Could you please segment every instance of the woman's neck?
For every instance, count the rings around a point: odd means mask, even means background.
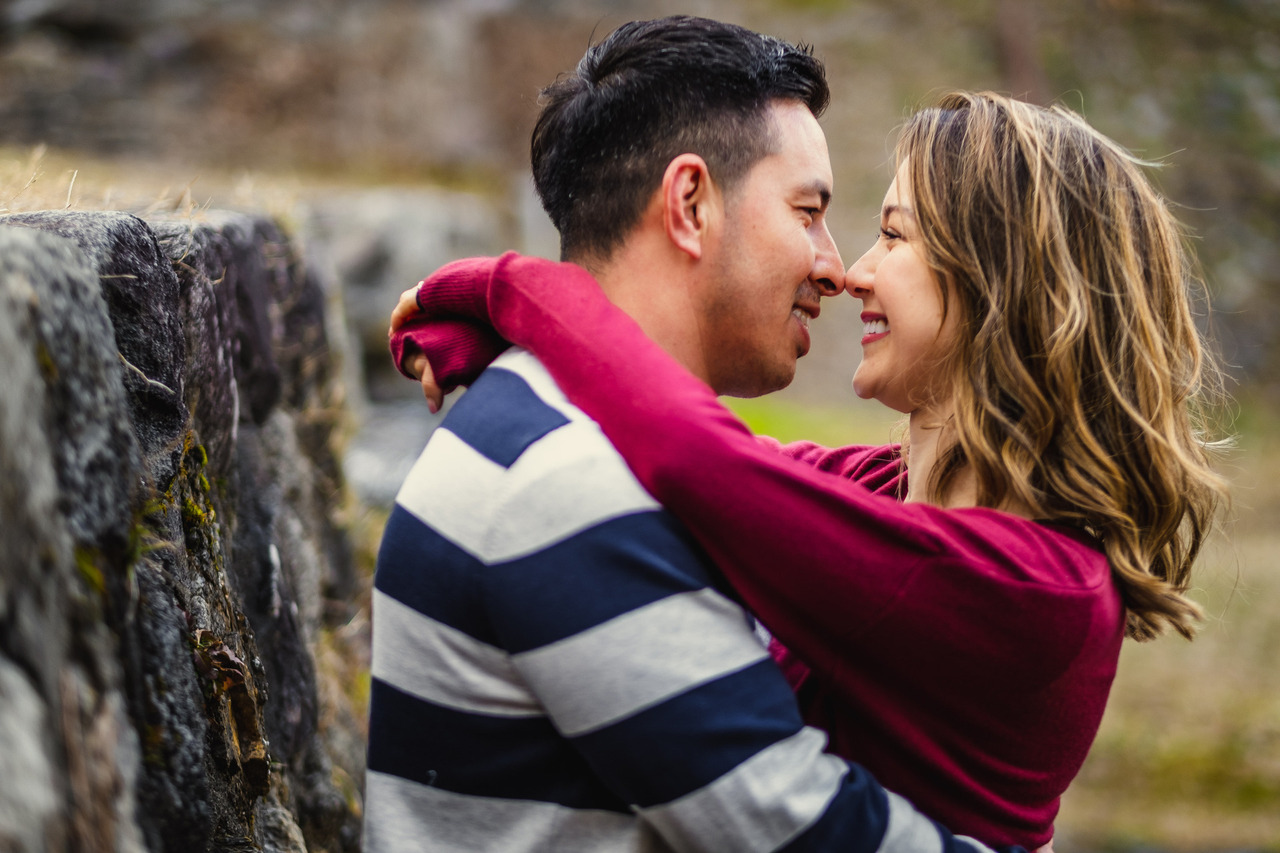
[[[905,501],[927,503],[948,508],[964,508],[978,506],[977,484],[971,467],[966,465],[953,476],[944,494],[936,497],[929,494],[930,481],[934,467],[940,457],[956,439],[954,429],[950,427],[951,413],[922,408],[910,414],[908,424],[908,487]],[[996,509],[1026,518],[1036,517],[1031,508],[1010,494]]]
[[[955,505],[951,502],[932,499],[929,493],[929,484],[934,466],[942,449],[941,442],[948,440],[943,438],[944,433],[950,433],[945,427],[949,417],[933,410],[921,408],[910,413],[908,421],[908,455],[907,459],[908,479],[908,488],[905,501],[947,505]]]

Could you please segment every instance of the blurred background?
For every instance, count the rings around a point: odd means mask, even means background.
[[[873,240],[896,127],[911,110],[950,88],[997,89],[1039,102],[1063,102],[1138,154],[1160,164],[1153,173],[1188,225],[1205,272],[1213,312],[1203,320],[1228,366],[1236,404],[1225,420],[1238,442],[1222,467],[1236,484],[1236,505],[1201,566],[1196,594],[1210,615],[1199,640],[1128,644],[1103,731],[1060,816],[1058,851],[1280,852],[1280,585],[1280,447],[1272,427],[1280,401],[1280,0],[685,0],[595,0],[0,0],[0,210],[168,208],[197,216],[208,207],[251,207],[275,212],[342,287],[339,316],[353,421],[346,457],[348,477],[369,515],[370,542],[376,543],[379,517],[433,424],[413,385],[391,372],[385,348],[386,315],[399,292],[448,259],[510,248],[555,257],[556,237],[531,190],[526,150],[541,87],[575,64],[587,45],[626,20],[683,12],[721,18],[813,47],[828,67],[834,99],[824,121],[837,181],[830,226],[848,264]],[[836,443],[887,441],[894,425],[875,405],[857,402],[847,384],[859,357],[857,302],[842,297],[825,307],[796,384],[778,396],[734,405],[759,431]]]

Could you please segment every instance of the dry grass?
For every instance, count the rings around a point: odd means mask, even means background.
[[[199,217],[206,209],[240,210],[267,213],[288,226],[307,202],[332,192],[369,186],[370,175],[329,170],[322,173],[245,168],[229,169],[205,163],[103,157],[40,146],[30,147],[0,146],[0,214],[38,210],[122,210],[144,215],[159,214]],[[380,175],[387,183],[415,186],[428,180],[422,176]]]
[[[236,174],[202,168],[129,160],[107,160],[38,146],[31,148],[0,148],[0,213],[40,210],[101,210],[162,211],[189,214],[214,206],[274,208],[291,200],[291,181],[275,177],[265,182],[246,172]]]

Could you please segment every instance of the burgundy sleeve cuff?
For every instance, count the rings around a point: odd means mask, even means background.
[[[487,323],[489,319],[488,300],[490,280],[496,267],[503,258],[477,257],[455,261],[440,268],[420,283],[416,296],[418,306],[425,317],[461,317]]]
[[[409,378],[415,378],[408,368],[407,359],[419,353],[425,354],[440,388],[447,393],[462,385],[469,385],[509,344],[486,326],[462,319],[432,319],[417,317],[410,320],[391,337],[389,344],[396,368]]]

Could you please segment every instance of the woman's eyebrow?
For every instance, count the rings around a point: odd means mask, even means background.
[[[898,204],[889,204],[882,207],[881,216],[882,220],[886,220],[895,213],[900,213],[904,216],[914,219],[914,211],[909,207]]]

